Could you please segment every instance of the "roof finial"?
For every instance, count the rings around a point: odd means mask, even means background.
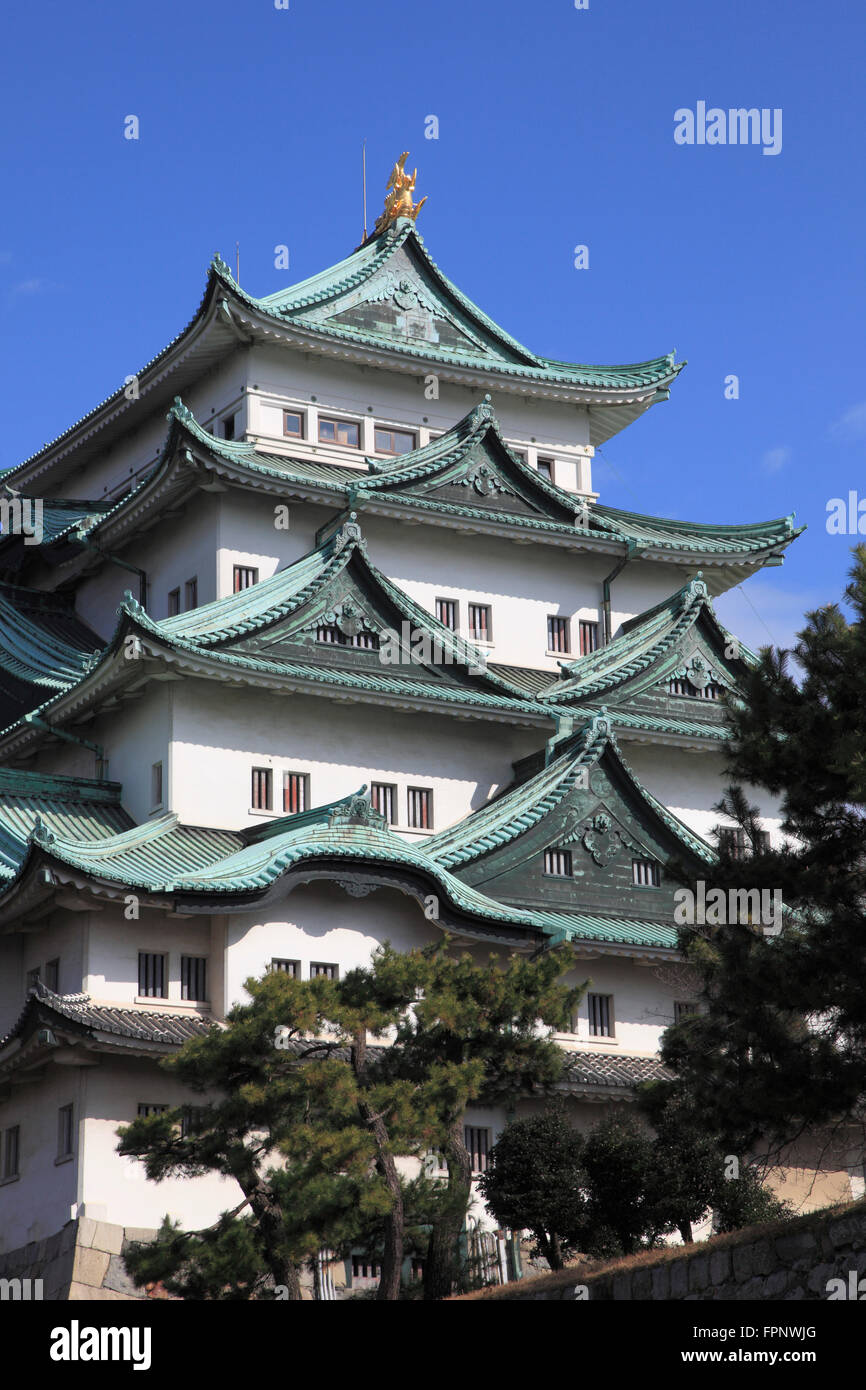
[[[415,221],[422,206],[427,200],[426,195],[417,205],[413,201],[413,195],[417,174],[417,167],[410,176],[405,170],[405,164],[409,151],[402,153],[391,173],[387,186],[387,194],[383,210],[376,222],[373,232],[373,237],[377,236],[400,218],[407,218]]]

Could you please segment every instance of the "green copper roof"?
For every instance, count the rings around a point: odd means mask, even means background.
[[[9,880],[15,876],[25,855],[28,840],[39,821],[51,832],[75,841],[107,841],[130,826],[132,821],[120,804],[121,784],[0,769],[0,880]]]
[[[55,595],[0,583],[0,719],[4,724],[44,703],[46,699],[71,687],[86,670],[93,654],[102,646],[99,638],[77,617],[72,609]]]

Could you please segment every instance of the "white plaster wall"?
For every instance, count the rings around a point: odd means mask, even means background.
[[[235,1181],[214,1175],[192,1179],[170,1178],[158,1184],[147,1180],[142,1163],[135,1159],[117,1155],[118,1127],[136,1119],[138,1103],[165,1104],[172,1107],[184,1104],[201,1105],[203,1099],[157,1067],[156,1060],[104,1058],[100,1065],[87,1073],[81,1196],[87,1217],[120,1225],[157,1228],[167,1213],[187,1230],[213,1223],[222,1211],[234,1208],[243,1196]]]
[[[0,1131],[17,1124],[20,1128],[19,1180],[0,1184],[0,1254],[55,1233],[72,1215],[72,1206],[77,1202],[84,1068],[49,1063],[41,1079],[13,1088],[0,1103]],[[73,1103],[74,1151],[72,1158],[56,1162],[58,1143],[58,1108]]]
[[[191,1014],[205,1011],[181,999],[181,955],[210,956],[211,944],[209,917],[170,918],[161,913],[142,908],[139,920],[125,920],[122,907],[112,904],[99,913],[91,914],[86,969],[81,988],[95,1000],[124,1007],[138,1002],[156,1010],[165,1008]],[[138,998],[138,953],[142,950],[168,954],[168,999]]]
[[[724,754],[628,742],[625,750],[628,763],[642,784],[670,810],[712,845],[711,833],[714,826],[729,823],[711,808],[718,802],[730,779],[724,772]],[[779,837],[779,812],[777,800],[764,789],[746,788],[749,800],[761,809],[763,825],[776,841]]]
[[[213,682],[188,681],[174,690],[171,807],[185,823],[234,829],[261,821],[261,814],[250,814],[251,767],[272,767],[276,813],[281,813],[283,771],[309,773],[311,805],[327,804],[375,780],[398,786],[398,828],[407,834],[407,789],[410,785],[434,788],[434,829],[442,828],[469,813],[512,777],[512,762],[544,743],[545,730],[513,728],[507,724],[398,712],[385,707],[303,695],[283,695],[253,688],[240,690]]]
[[[588,993],[613,995],[614,1038],[601,1040],[590,1036],[587,998],[585,994],[578,1007],[576,1019],[577,1031],[557,1035],[559,1043],[570,1050],[576,1047],[588,1052],[614,1056],[618,1054],[652,1056],[657,1053],[663,1031],[674,1022],[674,1001],[686,1001],[688,996],[676,992],[677,987],[669,978],[670,966],[647,964],[630,958],[592,953],[591,947],[582,955],[580,947],[575,947],[575,968],[567,973],[564,980],[571,988],[589,981]]]

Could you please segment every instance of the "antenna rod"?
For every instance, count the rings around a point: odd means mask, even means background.
[[[367,197],[366,174],[366,138],[362,146],[363,193],[363,241],[367,241]]]

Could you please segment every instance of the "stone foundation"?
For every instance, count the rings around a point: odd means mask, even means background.
[[[120,1253],[129,1242],[152,1240],[157,1233],[153,1230],[123,1227],[83,1217],[66,1223],[60,1231],[17,1250],[0,1254],[0,1279],[42,1281],[41,1297],[46,1301],[65,1300],[139,1301],[154,1297],[168,1297],[162,1290],[145,1291],[136,1287],[125,1271]],[[31,1282],[31,1298],[40,1291]]]

